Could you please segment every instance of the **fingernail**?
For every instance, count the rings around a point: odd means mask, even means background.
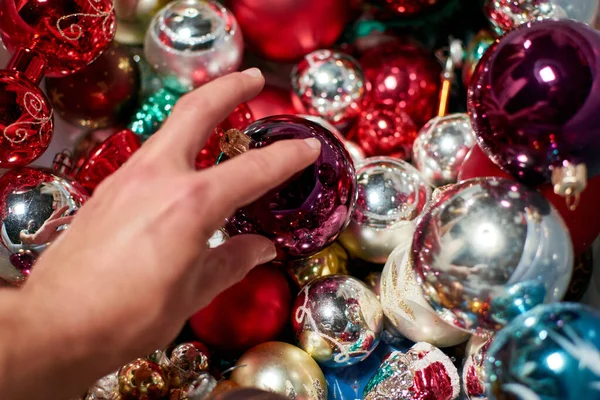
[[[320,150],[321,146],[321,142],[318,139],[314,138],[304,139],[304,143],[313,150]]]
[[[271,243],[270,245],[266,246],[262,253],[260,257],[260,264],[263,264],[273,260],[277,255],[277,252],[275,246]]]
[[[262,75],[262,73],[260,69],[256,68],[251,68],[243,71],[241,72],[254,78],[260,78]]]

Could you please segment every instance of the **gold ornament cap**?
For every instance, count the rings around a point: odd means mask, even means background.
[[[568,208],[572,211],[576,209],[579,203],[581,194],[587,185],[587,169],[585,164],[573,164],[566,161],[563,166],[553,168],[551,180],[555,194],[565,197]]]
[[[220,148],[222,152],[226,155],[231,158],[239,155],[249,150],[252,139],[247,135],[236,129],[231,129],[226,132],[221,136],[220,143]]]

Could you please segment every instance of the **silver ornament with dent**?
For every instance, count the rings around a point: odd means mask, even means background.
[[[488,400],[487,387],[487,375],[484,367],[486,360],[489,347],[493,338],[492,336],[481,336],[473,335],[467,344],[465,354],[462,375],[462,381],[463,391],[469,400]]]
[[[319,124],[334,134],[344,145],[346,149],[349,153],[355,165],[357,165],[364,160],[366,156],[363,149],[357,144],[345,138],[337,128],[322,117],[310,115],[298,115],[301,117],[307,119],[311,121]]]
[[[417,280],[409,258],[411,246],[410,242],[399,246],[390,255],[381,275],[380,292],[380,299],[383,311],[386,318],[386,325],[391,324],[397,332],[413,342],[427,342],[438,347],[450,347],[466,341],[469,337],[468,333],[444,322],[437,314],[435,310],[429,305]]]
[[[467,154],[475,144],[475,137],[468,114],[458,113],[433,118],[421,129],[413,145],[413,162],[427,182],[433,186],[437,187],[456,182],[461,167]]]
[[[513,319],[540,304],[560,301],[566,292],[573,269],[573,250],[571,240],[565,225],[557,211],[539,192],[515,181],[502,178],[477,178],[444,187],[419,220],[412,245],[411,261],[428,302],[446,322],[476,334],[486,334],[501,328]]]
[[[146,34],[144,49],[145,58],[162,79],[165,86],[177,92],[183,93],[233,71],[237,70],[241,63],[243,55],[243,40],[241,31],[233,14],[214,0],[179,0],[170,3],[156,14]]]
[[[320,116],[333,123],[337,124],[357,115],[360,110],[360,105],[366,92],[364,75],[361,67],[356,60],[345,54],[328,50],[317,50],[305,56],[303,60],[295,66],[291,74],[291,82],[296,99],[309,114]]]
[[[396,246],[412,240],[415,221],[431,198],[431,189],[414,167],[405,161],[389,157],[372,157],[357,166],[358,199],[349,225],[340,236],[339,240],[352,256],[369,262],[383,264]]]
[[[307,284],[300,292],[295,302],[292,313],[292,325],[300,347],[314,358],[319,364],[329,367],[342,367],[356,364],[366,359],[377,346],[383,329],[383,315],[380,304],[374,292],[358,279],[344,275],[330,275],[315,279]]]

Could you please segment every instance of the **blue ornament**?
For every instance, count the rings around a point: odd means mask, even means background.
[[[486,367],[488,377],[488,392],[491,399],[544,400],[575,400],[600,399],[600,313],[586,306],[575,303],[555,303],[537,307],[525,314],[518,317],[496,334],[489,349]]]

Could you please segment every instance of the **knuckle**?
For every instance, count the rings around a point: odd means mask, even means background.
[[[177,102],[174,109],[174,113],[177,112],[195,112],[208,110],[210,107],[210,102],[203,96],[199,96],[196,92],[191,92],[181,97]]]

